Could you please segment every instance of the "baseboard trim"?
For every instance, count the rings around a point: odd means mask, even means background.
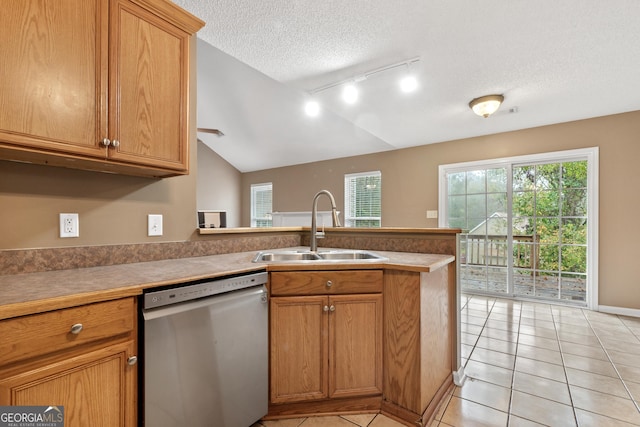
[[[598,305],[598,311],[605,313],[620,315],[640,318],[640,309],[633,309],[621,307],[612,306],[608,306]]]
[[[461,386],[464,384],[466,377],[464,366],[461,366],[458,370],[453,372],[453,381],[456,386]]]

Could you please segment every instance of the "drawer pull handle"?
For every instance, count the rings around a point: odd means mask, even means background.
[[[331,287],[333,284],[331,280],[329,280],[326,282],[326,286],[328,287]]]
[[[71,334],[78,335],[83,329],[83,325],[80,323],[76,323],[78,324],[75,324],[71,327],[70,332]]]
[[[135,365],[136,364],[138,359],[137,356],[132,356],[127,359],[127,364],[131,366]]]

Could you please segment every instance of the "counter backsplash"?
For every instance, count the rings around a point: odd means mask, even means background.
[[[0,251],[0,275],[8,275],[100,266],[104,266],[232,253],[309,245],[309,231],[292,231],[290,232],[225,234],[218,236],[208,236],[208,239],[179,242],[170,242],[54,248],[5,250]],[[337,232],[327,232],[325,238],[318,241],[319,247],[347,248],[372,250],[456,255],[456,229],[449,232],[440,231],[432,234],[427,231],[406,230],[402,232],[371,229],[367,231],[342,229]]]
[[[89,246],[79,247],[8,250],[0,251],[0,275],[7,275],[69,269],[123,264],[214,255],[229,253],[285,247],[294,247],[300,245],[300,235],[296,233],[281,235],[242,236],[231,238],[192,241],[134,244]]]

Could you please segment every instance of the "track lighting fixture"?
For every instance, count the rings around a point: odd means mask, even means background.
[[[355,77],[326,85],[311,91],[312,96],[316,94],[338,86],[343,86],[342,93],[342,100],[348,104],[354,104],[359,100],[360,90],[359,83],[379,73],[401,67],[405,67],[407,71],[399,82],[400,88],[402,92],[408,93],[417,89],[418,83],[414,70],[414,65],[420,62],[420,58],[413,58],[408,60],[382,67],[366,72]],[[318,115],[320,110],[320,106],[316,100],[306,101],[305,108],[305,113],[313,118]]]

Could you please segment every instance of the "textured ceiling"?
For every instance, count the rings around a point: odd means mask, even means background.
[[[246,66],[271,81],[254,88],[255,105],[245,108],[243,120],[261,122],[255,115],[266,114],[269,118],[262,126],[260,137],[242,130],[239,122],[198,109],[198,125],[214,127],[232,126],[239,129],[215,142],[215,150],[242,171],[248,171],[343,156],[413,146],[630,111],[640,109],[640,0],[536,0],[429,0],[323,0],[173,0],[208,23],[197,37]],[[388,65],[418,56],[419,91],[410,95],[400,94],[395,87],[398,70],[382,73],[361,82],[361,102],[347,107],[339,99],[338,87],[318,94],[324,106],[323,125],[329,120],[339,122],[322,139],[322,149],[310,156],[309,146],[317,143],[311,135],[318,129],[308,118],[296,115],[306,92]],[[499,112],[488,119],[479,118],[467,107],[471,98],[494,93],[504,94],[505,101]],[[258,148],[275,150],[281,155],[248,161],[247,151]],[[353,147],[345,147],[346,135],[357,132]],[[216,87],[210,93],[199,92],[199,99],[216,98]],[[288,126],[292,120],[297,122],[290,136]],[[251,103],[251,93],[242,102]]]

